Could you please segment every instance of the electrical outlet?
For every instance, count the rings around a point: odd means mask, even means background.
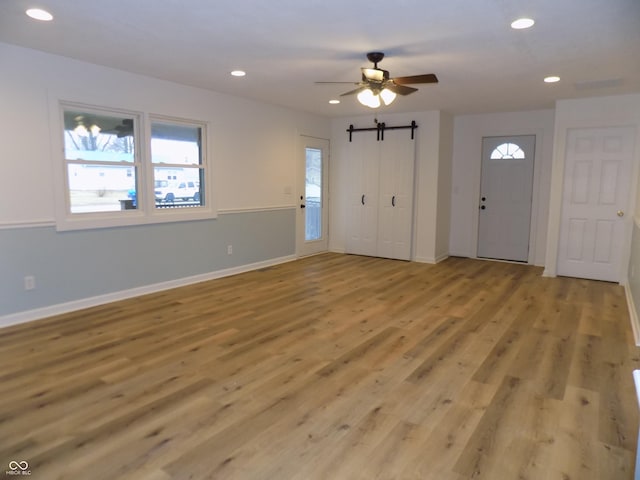
[[[36,288],[35,277],[31,275],[29,275],[24,277],[24,289],[27,290],[33,290]]]
[[[228,245],[227,248],[227,253],[228,255],[232,255],[233,251],[233,249],[232,245]]]

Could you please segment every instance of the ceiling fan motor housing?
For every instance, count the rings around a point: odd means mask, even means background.
[[[371,52],[367,53],[367,58],[370,62],[374,63],[374,68],[377,68],[377,63],[381,61],[384,57],[384,53],[382,52]]]

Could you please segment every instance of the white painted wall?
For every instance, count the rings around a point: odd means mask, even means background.
[[[17,200],[0,202],[0,226],[54,222],[54,206],[53,169],[58,166],[51,144],[50,119],[58,99],[206,121],[211,125],[216,205],[221,210],[266,208],[296,205],[294,195],[285,191],[295,192],[297,139],[300,134],[330,138],[330,122],[326,118],[147,77],[19,47],[0,43],[0,142],[3,154],[2,183],[3,198]]]
[[[435,249],[436,245],[437,207],[439,148],[440,112],[436,111],[422,113],[419,117],[415,115],[411,118],[397,119],[394,123],[386,122],[390,124],[405,124],[415,119],[420,127],[417,132],[416,157],[416,174],[414,216],[414,237],[413,260],[428,263],[435,263],[436,259]]]
[[[296,204],[294,196],[299,152],[296,148],[300,134],[329,139],[331,124],[327,118],[112,69],[32,50],[0,43],[0,143],[2,147],[2,201],[0,207],[0,326],[126,297],[133,292],[146,292],[217,276],[220,272],[239,271],[295,257]],[[208,160],[213,164],[213,188],[207,192],[221,215],[196,221],[60,232],[55,228],[56,200],[54,177],[62,177],[60,139],[62,126],[58,112],[59,100],[63,100],[207,122],[210,141]],[[36,278],[37,289],[25,291],[23,278],[28,275]],[[227,255],[227,245],[233,245],[233,255]]]
[[[555,276],[557,271],[557,260],[561,218],[566,142],[568,131],[573,128],[586,128],[620,126],[634,126],[636,130],[635,164],[631,191],[632,193],[627,210],[627,228],[625,244],[620,246],[623,250],[625,259],[620,282],[626,284],[627,266],[631,269],[629,262],[634,215],[638,216],[640,199],[636,199],[640,160],[640,94],[583,99],[563,100],[556,102],[553,156],[546,257],[544,275]]]
[[[437,263],[448,256],[448,242],[443,242],[448,236],[450,212],[450,202],[448,198],[451,194],[451,177],[452,121],[449,115],[438,111],[424,112],[422,119],[425,128],[419,133],[416,157],[416,194],[414,260],[425,263]]]
[[[480,190],[482,139],[489,136],[527,135],[536,135],[536,146],[534,172],[534,185],[529,262],[536,265],[544,265],[547,229],[554,123],[554,110],[538,110],[536,111],[467,115],[456,116],[454,120],[453,143],[451,218],[449,249],[452,256],[475,257],[477,253],[478,211]]]
[[[437,217],[435,255],[436,262],[449,256],[450,233],[451,227],[452,182],[453,164],[452,160],[453,156],[454,126],[453,115],[441,113],[440,122],[438,185]]]
[[[355,128],[375,127],[374,118],[390,126],[409,125],[414,119],[419,127],[416,131],[416,187],[415,191],[413,260],[432,263],[438,260],[438,254],[445,256],[448,245],[443,248],[441,244],[448,234],[448,222],[449,214],[448,201],[450,189],[449,174],[450,156],[451,118],[437,111],[396,114],[388,114],[379,111],[374,114],[336,119],[332,120],[330,188],[330,251],[345,252],[349,183],[349,174],[346,159],[346,150],[349,140],[347,130],[352,123]],[[361,132],[353,135],[370,135],[375,136],[375,132]],[[439,228],[446,228],[446,232],[437,234]],[[441,134],[441,123],[445,125]],[[449,145],[441,146],[448,141]]]

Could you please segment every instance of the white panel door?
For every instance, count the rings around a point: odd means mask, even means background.
[[[477,256],[480,257],[524,262],[528,261],[532,200],[535,142],[535,136],[492,137],[483,137],[483,144]]]
[[[567,136],[560,237],[557,273],[561,275],[608,281],[621,281],[624,236],[632,216],[625,214],[630,202],[630,182],[632,171],[635,135],[633,128],[621,127],[570,130]]]
[[[380,200],[378,226],[378,256],[405,260],[409,260],[411,256],[413,213],[413,197],[415,150],[415,141],[403,130],[385,131],[384,140],[380,142]]]
[[[349,203],[346,250],[350,253],[373,256],[377,255],[378,190],[379,168],[379,155],[378,142],[366,134],[354,135],[352,141],[348,145],[349,179],[351,183]]]

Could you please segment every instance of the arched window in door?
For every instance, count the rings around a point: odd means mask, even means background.
[[[494,149],[491,154],[491,159],[525,159],[525,152],[521,149],[519,145],[512,143],[503,143]]]

